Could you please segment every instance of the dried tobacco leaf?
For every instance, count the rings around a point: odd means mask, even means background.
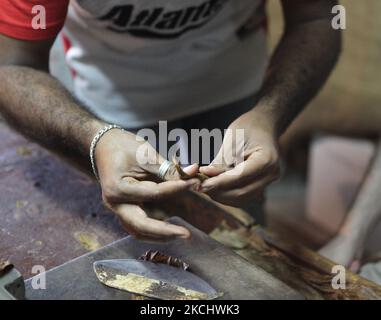
[[[181,179],[186,180],[188,180],[194,178],[194,177],[189,175],[182,170],[184,169],[182,169],[179,161],[174,157],[173,156],[172,162],[174,163],[175,167],[181,178]],[[209,177],[206,175],[202,173],[197,173],[195,177],[199,179],[202,182],[208,179]]]
[[[176,267],[181,268],[185,271],[189,269],[190,265],[181,260],[181,259],[173,257],[157,251],[148,250],[148,251],[137,259],[141,260],[148,261],[156,263],[161,263]]]

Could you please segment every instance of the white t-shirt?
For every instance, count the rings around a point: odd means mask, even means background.
[[[64,31],[71,44],[66,54],[66,60],[69,66],[74,72],[74,92],[93,112],[106,121],[130,128],[136,128],[153,124],[160,120],[171,120],[224,105],[254,93],[260,88],[267,62],[264,0],[71,0]]]

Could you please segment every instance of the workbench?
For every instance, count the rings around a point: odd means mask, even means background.
[[[42,148],[17,134],[0,121],[0,135],[2,139],[0,146],[0,213],[1,217],[0,238],[0,257],[11,261],[26,279],[33,275],[32,267],[39,264],[48,270],[47,281],[56,289],[48,292],[50,298],[128,298],[127,294],[108,289],[96,281],[92,269],[92,262],[97,259],[135,257],[147,248],[147,244],[140,244],[135,252],[134,240],[128,237],[113,214],[103,207],[99,187],[96,182],[69,166]],[[226,298],[255,298],[326,299],[381,299],[381,287],[347,271],[347,290],[332,290],[331,285],[333,263],[299,244],[293,244],[256,226],[248,225],[211,202],[191,192],[170,201],[155,203],[149,210],[156,218],[178,216],[194,226],[193,230],[202,240],[203,246],[198,245],[198,255],[192,255],[189,249],[183,258],[193,264],[197,273],[226,294]],[[202,251],[216,253],[216,265],[203,259]],[[160,248],[182,257],[181,251],[172,251],[179,246],[173,243]],[[49,298],[38,291],[33,293],[27,285],[28,298]],[[103,292],[90,295],[89,286],[101,287]],[[71,270],[76,270],[75,279],[67,280]],[[235,281],[238,285],[229,292],[228,287]],[[224,246],[210,239],[207,234],[220,241]],[[88,279],[85,284],[74,280]],[[242,266],[246,271],[241,275],[239,271]],[[181,243],[185,250],[189,244]],[[149,244],[151,250],[158,245]],[[181,220],[175,220],[176,223],[186,223]],[[208,263],[214,266],[208,268]],[[69,286],[64,285],[68,280]]]
[[[27,281],[26,298],[31,299],[132,299],[132,295],[126,292],[105,286],[99,282],[93,270],[93,262],[98,260],[138,258],[149,250],[159,251],[182,260],[189,264],[192,272],[206,281],[219,292],[223,294],[222,299],[303,299],[302,295],[262,269],[251,264],[247,261],[181,219],[176,217],[169,219],[170,222],[187,227],[191,231],[192,237],[188,240],[179,239],[165,243],[154,243],[144,242],[128,237],[65,264],[46,273],[46,290],[34,290],[32,286],[32,279]]]

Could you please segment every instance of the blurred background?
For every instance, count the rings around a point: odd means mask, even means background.
[[[381,1],[377,0],[356,1],[352,0],[343,0],[339,2],[346,8],[347,20],[347,29],[343,31],[344,40],[341,58],[325,87],[293,124],[282,138],[286,166],[284,179],[271,187],[268,194],[267,209],[270,227],[292,238],[304,242],[314,249],[318,249],[334,236],[343,222],[353,203],[372,162],[381,126]],[[270,33],[269,50],[273,50],[282,33],[282,14],[279,1],[269,0],[269,29]],[[368,256],[376,254],[381,250],[381,226],[379,225],[369,236],[365,250]],[[381,197],[381,180],[379,192]]]

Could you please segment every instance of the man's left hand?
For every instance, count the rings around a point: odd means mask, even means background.
[[[221,203],[234,206],[240,206],[253,200],[262,200],[263,196],[263,191],[266,186],[279,178],[280,174],[278,147],[277,139],[272,121],[268,115],[258,112],[254,109],[244,114],[234,121],[229,127],[225,135],[222,146],[213,162],[209,166],[201,167],[199,171],[211,177],[202,184],[200,191],[206,193],[213,199]]]

